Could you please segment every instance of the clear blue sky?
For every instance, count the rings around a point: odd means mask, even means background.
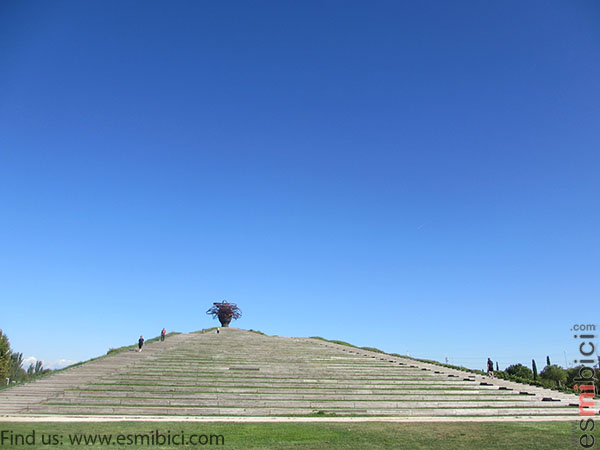
[[[366,346],[482,368],[488,356],[504,365],[536,359],[540,367],[548,353],[560,365],[577,352],[570,328],[573,323],[598,323],[600,284],[600,5],[597,1],[410,2],[406,1],[48,2],[5,2],[0,3],[0,323],[14,349],[47,361],[87,359],[162,330],[192,331],[216,325],[205,312],[215,300],[237,301],[245,315],[234,326],[287,336],[322,336]]]

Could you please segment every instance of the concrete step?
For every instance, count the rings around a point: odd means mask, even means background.
[[[547,415],[571,417],[578,414],[577,397],[548,390],[489,378],[454,369],[307,338],[269,337],[229,327],[219,333],[177,335],[164,343],[156,342],[147,345],[141,353],[128,351],[96,360],[26,385],[11,388],[0,393],[0,413],[48,414],[199,415],[215,416],[226,415],[305,415],[324,414],[378,416],[478,416],[527,417]]]
[[[96,407],[72,405],[50,405],[46,407],[31,407],[28,412],[38,414],[90,414],[125,415],[204,416],[236,415],[241,416],[266,416],[270,415],[291,416],[302,416],[322,413],[342,416],[347,415],[407,417],[423,416],[427,417],[478,416],[508,416],[512,417],[525,416],[568,416],[577,417],[578,413],[577,408],[471,408],[449,409],[416,408],[400,409],[393,409],[329,408],[316,409],[310,408],[263,408],[215,407],[211,408],[201,407],[194,408],[188,407],[152,407],[134,406],[130,407],[122,406],[100,406]]]

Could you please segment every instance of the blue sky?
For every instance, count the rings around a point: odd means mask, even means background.
[[[279,335],[321,336],[402,353],[482,368],[488,356],[504,365],[536,359],[541,367],[546,355],[562,365],[578,351],[570,331],[572,323],[598,323],[600,195],[600,5],[595,1],[517,2],[290,2],[99,2],[3,3],[0,7],[0,297],[2,304],[0,322],[14,349],[48,362],[86,359],[162,330],[192,331],[216,325],[205,312],[217,299],[237,302],[245,315],[233,325]]]

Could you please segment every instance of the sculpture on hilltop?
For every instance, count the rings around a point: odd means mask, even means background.
[[[230,303],[225,300],[221,302],[217,302],[213,303],[213,306],[205,313],[212,315],[213,319],[218,318],[223,328],[224,327],[228,327],[232,319],[238,319],[241,317],[242,313],[238,306],[234,303]]]

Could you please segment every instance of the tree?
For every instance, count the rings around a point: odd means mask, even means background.
[[[567,379],[567,371],[560,367],[556,365],[550,365],[546,366],[540,374],[540,378],[548,380],[554,381],[557,386],[562,386],[566,383]]]
[[[34,369],[34,375],[38,375],[46,372],[46,371],[43,367],[43,361],[39,360],[37,360]]]
[[[537,380],[537,374],[538,376],[537,367],[534,359],[532,359],[532,367],[533,377],[534,381]]]
[[[44,369],[43,366],[43,361],[39,360],[35,362],[35,366],[32,362],[28,368],[26,374],[27,372],[27,378],[32,378],[38,375],[48,372],[48,370]]]
[[[575,381],[576,379],[580,377],[580,375],[579,370],[586,366],[580,365],[574,367],[566,369],[567,376],[566,385],[571,388],[575,385],[581,384],[580,381]]]
[[[6,335],[0,329],[0,384],[5,385],[10,373],[10,359],[11,353],[10,344],[8,339]]]
[[[526,379],[532,379],[533,377],[533,371],[528,368],[519,363],[520,364],[509,365],[511,366],[507,367],[505,371],[511,375]]]
[[[546,359],[547,364],[545,365],[550,366],[551,364],[550,359],[548,355]]]
[[[11,350],[9,341],[6,335],[0,329],[0,384],[6,384],[8,378],[11,383],[19,383],[35,376],[50,372],[50,369],[43,369],[43,361],[36,361],[36,363],[29,366],[27,370],[23,370],[23,353],[13,352]]]
[[[496,363],[496,372],[499,372],[499,366],[497,360]]]
[[[225,300],[221,302],[217,302],[213,303],[213,305],[206,313],[213,316],[213,319],[218,318],[221,323],[222,327],[228,327],[232,319],[238,320],[241,317],[242,313],[238,306],[234,303],[230,303]]]
[[[580,365],[573,367],[566,370],[567,376],[566,386],[572,389],[574,385],[584,385],[595,384],[596,388],[596,392],[600,392],[600,377],[594,376],[596,372],[592,371],[594,370],[584,365]],[[584,379],[581,379],[583,375]]]
[[[22,382],[26,377],[26,371],[22,368],[23,358],[23,354],[15,352],[10,355],[10,373],[9,375],[11,382]]]

